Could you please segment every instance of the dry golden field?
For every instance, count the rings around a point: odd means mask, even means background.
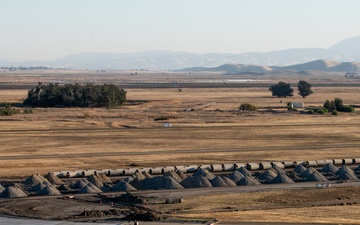
[[[284,99],[274,98],[266,88],[253,87],[231,88],[211,88],[211,83],[208,88],[183,88],[181,93],[177,88],[137,89],[127,89],[129,99],[132,103],[115,109],[91,108],[35,108],[33,114],[19,114],[8,117],[0,117],[1,131],[1,141],[0,154],[3,158],[0,165],[0,177],[24,176],[34,173],[74,169],[101,169],[129,167],[133,163],[142,166],[156,166],[261,161],[296,160],[307,160],[329,158],[360,157],[360,148],[352,146],[360,144],[360,113],[348,114],[344,113],[339,116],[323,115],[312,115],[302,112],[289,112],[279,109],[271,111],[260,108],[285,106],[288,101],[304,101],[306,106],[320,106],[327,99],[342,98],[346,104],[359,104],[360,94],[360,87],[314,87],[314,94],[304,99],[297,95],[291,98]],[[26,98],[27,89],[1,89],[0,94],[0,102],[16,102]],[[237,108],[244,102],[254,103],[262,110],[256,113],[238,113]],[[173,128],[163,128],[163,121],[157,121],[153,119],[166,115],[173,124]],[[28,155],[52,155],[45,159],[22,159]],[[56,157],[65,154],[88,154],[88,156],[61,158]],[[119,153],[139,152],[143,154],[135,155],[119,155]],[[210,153],[198,153],[197,150],[215,150]],[[90,154],[110,153],[96,158]],[[122,80],[114,75],[110,75],[114,80]],[[62,80],[67,81],[67,76],[59,76]],[[5,158],[18,155],[19,159]],[[158,80],[159,75],[149,74]],[[55,78],[44,76],[44,80]],[[192,152],[178,152],[185,149]],[[20,80],[28,77],[22,75]],[[213,79],[219,79],[216,74]],[[125,76],[126,80],[132,76]],[[33,83],[37,83],[32,76]],[[77,76],[69,74],[72,78]]]

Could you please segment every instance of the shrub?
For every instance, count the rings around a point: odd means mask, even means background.
[[[23,110],[23,113],[26,114],[32,114],[33,112],[34,111],[30,108],[27,108]]]
[[[239,110],[244,111],[257,111],[257,107],[255,105],[248,103],[242,103],[239,108]]]
[[[340,111],[345,112],[353,112],[356,110],[354,108],[348,105],[344,105],[342,106]]]
[[[317,107],[319,108],[315,108],[310,111],[312,111],[311,115],[313,113],[324,114],[328,112],[328,110],[326,108],[322,107]]]
[[[14,114],[19,114],[20,112],[21,111],[12,107],[11,106],[10,104],[6,104],[4,108],[0,109],[0,115],[3,116],[10,116]]]
[[[332,113],[332,115],[338,116],[339,114],[340,113],[336,110],[333,110]]]

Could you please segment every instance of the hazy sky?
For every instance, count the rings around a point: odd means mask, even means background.
[[[289,48],[327,48],[341,40],[360,35],[358,24],[360,20],[360,0],[354,0],[0,0],[0,59],[17,60],[40,59],[56,59],[71,54],[83,52],[130,52],[148,50],[162,50],[183,51],[195,53],[208,53],[212,52],[231,53],[278,50]]]

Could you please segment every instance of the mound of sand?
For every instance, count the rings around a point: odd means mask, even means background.
[[[49,172],[45,177],[50,183],[56,185],[61,185],[65,183],[53,173],[51,172]]]
[[[23,190],[16,186],[10,186],[6,188],[5,189],[0,195],[0,198],[17,198],[26,197],[28,196]]]
[[[311,175],[314,171],[317,171],[312,167],[310,167],[302,173],[301,172],[300,177],[307,177]]]
[[[183,189],[183,186],[182,186],[171,177],[165,176],[160,176],[152,178],[147,178],[141,181],[141,190],[151,190],[170,189]]]
[[[260,185],[260,182],[256,180],[256,179],[251,176],[244,175],[246,176],[240,180],[236,183],[239,186],[247,186]]]
[[[285,174],[281,173],[279,173],[276,177],[269,182],[269,183],[274,184],[281,183],[286,184],[295,183],[294,181]]]
[[[230,176],[228,176],[230,179],[236,183],[240,180],[244,178],[245,177],[242,173],[237,170],[236,170],[232,173],[228,175]]]
[[[326,164],[326,165],[322,167],[323,168],[319,170],[319,172],[328,173],[330,172],[335,173],[338,171],[338,168],[332,164]]]
[[[223,179],[226,184],[230,187],[237,186],[235,182],[229,178],[225,176],[220,177]]]
[[[187,175],[181,171],[179,170],[175,172],[177,173],[176,174],[183,180],[187,178]]]
[[[314,171],[311,175],[307,176],[304,181],[309,182],[317,181],[320,182],[326,182],[329,180],[323,176],[320,172],[316,171]]]
[[[192,176],[201,176],[205,177],[210,180],[211,180],[215,178],[215,175],[213,174],[209,171],[207,169],[199,168],[197,171],[192,174]]]
[[[37,184],[30,189],[31,192],[37,192],[49,185],[51,185],[51,183],[47,181],[43,181],[45,182],[39,183]]]
[[[86,186],[88,186],[86,185],[90,182],[89,181],[85,179],[83,179],[76,181],[71,187],[74,189],[80,189]]]
[[[102,173],[101,173],[97,175],[98,179],[103,183],[109,183],[109,184],[113,183],[111,179],[109,177]]]
[[[179,183],[183,180],[176,172],[172,171],[169,171],[165,173],[164,172],[163,176],[171,177],[176,181]]]
[[[25,180],[23,183],[24,185],[28,185],[31,186],[35,185],[44,181],[46,181],[46,179],[42,176],[38,174],[34,174],[30,176],[26,179]]]
[[[38,192],[37,195],[43,196],[56,195],[61,195],[60,191],[53,186],[51,185],[47,185]]]
[[[99,177],[95,175],[90,175],[92,176],[87,177],[87,180],[91,183],[95,185],[96,187],[101,188],[104,186],[103,183]]]
[[[272,169],[277,173],[281,173],[286,174],[286,173],[282,168],[275,164],[273,166],[272,164]]]
[[[237,171],[238,171],[245,176],[245,175],[249,176],[253,176],[251,175],[253,174],[244,167],[240,167]]]
[[[306,167],[305,167],[301,164],[297,166],[296,166],[293,171],[299,175],[301,174],[307,170]]]
[[[211,183],[213,187],[228,187],[228,185],[221,177],[217,176],[215,176],[215,178],[211,180],[210,179],[210,183]]]
[[[206,177],[202,176],[189,176],[180,183],[184,188],[205,188],[212,187],[212,185],[208,179]]]
[[[128,183],[124,181],[120,180],[120,181],[116,183],[112,189],[112,191],[125,191],[127,192],[132,191],[136,191],[136,189]]]
[[[264,183],[269,182],[275,178],[278,174],[274,169],[269,169],[265,171],[258,177],[258,179],[259,181]]]

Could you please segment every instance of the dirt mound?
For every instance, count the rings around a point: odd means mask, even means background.
[[[210,181],[213,187],[228,187],[228,185],[221,177],[217,176],[215,176],[215,178],[211,180]]]
[[[326,182],[329,180],[322,175],[322,174],[317,171],[314,171],[311,175],[307,176],[304,181],[309,182],[315,181],[322,182]]]
[[[56,185],[61,185],[65,183],[53,173],[51,172],[49,172],[45,177],[50,183]]]
[[[86,185],[90,182],[89,181],[85,179],[82,179],[77,181],[72,185],[70,186],[74,189],[80,189],[86,186],[88,186]]]
[[[3,191],[5,190],[5,186],[4,188],[0,183],[0,195],[2,192]]]
[[[180,184],[181,185],[185,188],[203,188],[212,187],[212,185],[208,179],[206,177],[202,176],[190,176],[183,180]]]
[[[70,191],[71,189],[68,185],[64,184],[60,185],[58,188],[58,190],[63,191]]]
[[[260,182],[269,182],[277,176],[279,174],[273,169],[269,169],[267,170],[261,174],[258,178]]]
[[[245,175],[245,177],[240,180],[236,183],[239,186],[247,186],[260,185],[260,182],[255,179],[254,177]]]
[[[130,193],[127,193],[123,194],[115,198],[116,201],[127,203],[138,204],[145,204],[147,203],[146,199],[144,199],[140,197]]]
[[[134,179],[129,182],[129,184],[138,190],[141,190],[142,188],[142,180],[144,180],[137,177],[134,178]]]
[[[135,176],[129,176],[125,178],[124,181],[129,183],[136,178],[135,177]]]
[[[26,197],[28,196],[23,190],[16,186],[10,186],[6,188],[5,189],[0,195],[0,198],[17,198]]]
[[[360,165],[353,170],[356,172],[360,172]]]
[[[102,173],[98,174],[97,176],[102,183],[109,183],[109,184],[113,183],[111,179],[109,177]]]
[[[249,176],[253,176],[251,175],[253,174],[244,167],[240,167],[237,171],[238,171],[245,176],[245,175]]]
[[[143,174],[138,171],[136,171],[133,176],[135,177],[133,178],[140,178],[138,179],[142,180],[146,178]]]
[[[183,180],[176,172],[172,171],[169,171],[165,173],[164,172],[163,176],[171,177],[176,181],[179,183]]]
[[[79,216],[84,217],[100,217],[117,216],[121,216],[123,215],[123,211],[119,209],[111,209],[109,210],[86,210],[82,212]]]
[[[313,167],[309,167],[307,170],[300,174],[300,177],[307,177],[311,175],[312,173],[316,171]]]
[[[272,164],[272,169],[278,173],[281,173],[286,174],[286,173],[282,168],[275,164],[273,166]]]
[[[132,191],[136,191],[136,189],[128,183],[124,181],[120,180],[119,182],[115,184],[115,185],[112,189],[112,191],[127,191],[125,192]]]
[[[101,188],[104,186],[103,183],[98,176],[94,175],[92,175],[88,177],[87,176],[87,180],[96,186],[96,187]]]
[[[146,212],[144,213],[134,213],[129,215],[124,218],[125,222],[127,220],[136,221],[134,220],[141,221],[161,221],[163,219],[160,214],[153,212]]]
[[[148,171],[143,171],[142,174],[143,176],[144,174],[145,178],[152,178],[154,177],[147,172]]]
[[[306,167],[305,167],[301,164],[297,166],[296,166],[293,171],[299,175],[301,174],[307,170]]]
[[[206,169],[200,168],[195,172],[194,172],[192,176],[201,176],[205,177],[210,180],[214,179],[215,177],[216,176]]]
[[[226,184],[230,187],[237,186],[235,182],[229,178],[224,176],[220,177],[223,179]]]
[[[179,170],[175,172],[177,173],[176,174],[183,180],[187,178],[187,175],[181,171]]]
[[[326,165],[322,167],[323,168],[319,170],[319,172],[328,173],[330,172],[335,173],[338,171],[338,168],[332,164],[326,164]]]
[[[31,186],[35,185],[44,181],[46,181],[46,179],[42,176],[38,174],[34,174],[30,176],[26,179],[25,180],[23,183],[24,185],[28,185]]]
[[[44,196],[57,195],[61,195],[60,191],[53,186],[51,185],[47,185],[38,192],[37,195]]]
[[[235,171],[228,176],[228,177],[236,183],[240,180],[244,178],[244,175],[240,172],[237,170],[235,170]]]
[[[281,183],[286,184],[295,183],[294,181],[285,174],[281,173],[279,173],[276,177],[269,182],[269,183],[274,184]]]

